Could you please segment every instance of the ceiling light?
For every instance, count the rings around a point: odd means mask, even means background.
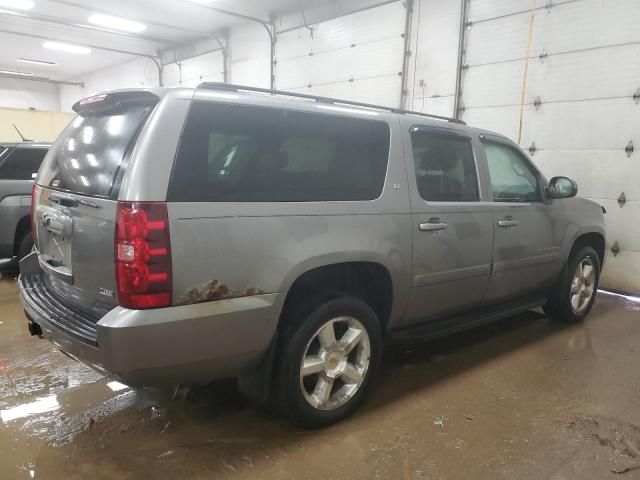
[[[4,74],[20,76],[31,76],[34,74],[32,73],[26,72],[22,72],[6,70],[0,70],[0,74]]]
[[[87,54],[91,52],[90,48],[78,45],[71,44],[52,41],[47,41],[43,43],[43,47],[48,49],[60,51],[68,53],[83,54]]]
[[[15,9],[20,10],[28,10],[32,9],[35,4],[35,2],[31,0],[0,0],[0,6],[3,7]]]
[[[22,57],[17,59],[18,62],[33,64],[47,66],[54,66],[58,64],[55,62],[40,60],[31,59],[23,58]]]
[[[135,33],[139,33],[143,31],[147,28],[144,24],[134,21],[114,16],[103,14],[94,14],[89,17],[89,22],[94,24],[100,26],[112,29]]]

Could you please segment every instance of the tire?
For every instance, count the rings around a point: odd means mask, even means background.
[[[285,315],[275,373],[274,405],[282,415],[294,424],[306,428],[318,428],[332,424],[350,415],[365,399],[379,368],[382,350],[382,335],[379,321],[373,310],[363,301],[355,297],[340,295],[336,297],[318,297],[300,302]],[[303,357],[307,359],[307,374],[302,374]],[[334,332],[333,344],[330,332]]]
[[[599,283],[601,265],[597,252],[591,247],[585,246],[573,253],[558,280],[551,291],[547,305],[543,309],[554,321],[565,323],[574,323],[582,321],[590,311],[594,303]],[[577,279],[579,265],[582,269],[582,280]],[[583,276],[588,266],[592,267],[587,277]]]
[[[33,240],[32,233],[28,231],[22,238],[19,245],[17,255],[18,260],[20,260],[30,253],[32,249],[33,245]]]

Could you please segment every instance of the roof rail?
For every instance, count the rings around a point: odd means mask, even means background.
[[[437,119],[459,124],[466,125],[466,122],[455,118],[431,114],[400,109],[384,106],[353,101],[326,97],[312,95],[293,92],[246,86],[222,83],[220,82],[205,82],[200,84],[197,88],[217,90],[254,92],[313,100],[320,103],[338,104],[347,105],[370,109],[382,110],[394,113],[403,114],[408,114]]]

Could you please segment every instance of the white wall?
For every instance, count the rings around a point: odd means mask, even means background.
[[[83,98],[102,91],[126,88],[140,88],[158,86],[158,71],[156,66],[151,59],[143,58],[137,58],[126,63],[98,71],[92,73],[74,81],[81,81],[85,83],[84,88],[75,86],[61,85],[59,89],[60,91],[60,106],[62,111],[66,112],[70,112],[74,103]]]
[[[413,16],[407,86],[409,91],[408,107],[417,111],[448,116],[453,116],[459,30],[460,1],[424,0],[415,0]]]
[[[35,109],[41,111],[60,111],[60,102],[58,88],[56,84],[19,79],[7,78],[0,78],[0,107],[22,109]]]

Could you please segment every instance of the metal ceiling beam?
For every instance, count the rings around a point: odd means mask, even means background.
[[[59,17],[37,14],[29,12],[15,12],[8,10],[0,9],[0,15],[5,15],[13,17],[22,18],[72,27],[90,30],[108,34],[116,35],[134,39],[162,43],[172,42],[171,40],[150,36],[117,31],[113,30],[76,22]]]
[[[9,74],[4,74],[0,73],[0,78],[18,79],[20,80],[35,81],[43,83],[48,83],[62,85],[69,85],[73,86],[84,87],[84,82],[75,82],[54,80],[49,78],[44,77],[32,76],[17,76]]]

